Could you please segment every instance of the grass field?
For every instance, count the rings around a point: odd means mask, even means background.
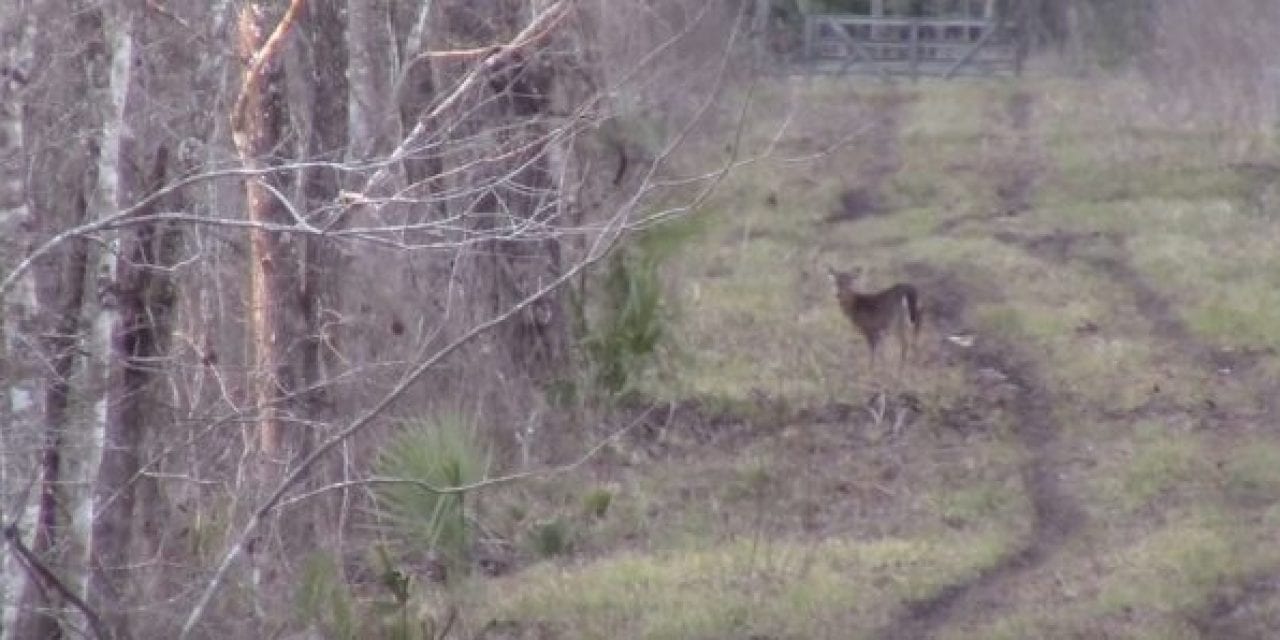
[[[703,211],[704,229],[664,266],[681,357],[647,385],[650,395],[674,401],[672,418],[621,445],[588,469],[533,489],[542,512],[570,519],[573,551],[494,579],[472,582],[459,593],[471,629],[493,638],[1265,638],[1280,632],[1280,426],[1277,422],[1280,326],[1280,211],[1269,195],[1273,142],[1202,125],[1158,122],[1133,85],[1055,80],[930,82],[892,87],[814,79],[781,82],[762,91],[746,146],[761,149],[790,108],[794,116],[773,154],[733,175]],[[824,269],[866,266],[876,287],[911,279],[924,293],[926,320],[921,355],[903,374],[866,371],[867,353],[838,312]],[[585,519],[578,505],[590,487],[607,487],[613,499],[607,512]]]

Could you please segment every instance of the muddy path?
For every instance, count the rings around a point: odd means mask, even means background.
[[[1147,405],[1116,419],[1130,420],[1137,416],[1167,413],[1194,414],[1202,426],[1227,435],[1243,425],[1265,423],[1280,413],[1280,382],[1270,378],[1258,364],[1277,355],[1276,349],[1252,347],[1215,348],[1194,333],[1184,319],[1178,301],[1156,287],[1150,279],[1136,268],[1125,235],[1113,232],[1070,232],[1056,230],[1035,235],[999,231],[991,234],[996,241],[1016,247],[1039,260],[1066,267],[1083,267],[1115,284],[1128,295],[1138,316],[1151,328],[1147,336],[1161,352],[1200,372],[1211,385],[1242,385],[1256,401],[1252,407],[1228,407],[1154,395]],[[928,614],[907,622],[883,637],[921,639],[944,624],[956,623],[961,616],[939,613],[939,609],[973,615],[999,608],[999,604],[983,594],[999,595],[999,584],[1021,569],[1032,567],[1044,557],[1044,550],[1064,538],[1051,513],[1041,525],[1041,505],[1065,505],[1051,491],[1036,498],[1039,532],[1032,543],[968,585],[956,585],[939,595],[924,611]],[[1186,613],[1189,622],[1207,638],[1273,638],[1266,609],[1280,598],[1280,567],[1218,588],[1205,606]],[[1008,160],[991,163],[1002,169],[992,174],[998,207],[987,219],[1016,215],[1031,205],[1035,184],[1044,166],[1029,131],[1033,102],[1017,93],[1006,104],[1006,118],[1014,132]],[[1029,440],[1023,440],[1029,451],[1041,446],[1043,469],[1052,467],[1052,441],[1036,443],[1034,426]],[[1032,495],[1036,497],[1035,479],[1026,479]],[[936,230],[944,234],[960,224],[949,221],[952,226]],[[1031,401],[1024,401],[1022,410],[1032,409]]]
[[[1099,233],[1056,232],[1032,236],[998,233],[993,236],[1001,242],[1018,247],[1035,257],[1058,265],[1083,264],[1129,293],[1137,311],[1151,327],[1150,338],[1162,351],[1181,359],[1210,377],[1211,383],[1244,385],[1256,399],[1256,407],[1233,407],[1154,396],[1146,405],[1126,414],[1107,417],[1124,420],[1160,414],[1191,414],[1203,426],[1224,437],[1251,423],[1266,423],[1280,413],[1280,384],[1255,367],[1265,359],[1275,357],[1275,350],[1266,348],[1218,349],[1204,342],[1189,329],[1173,301],[1155,288],[1147,278],[1133,267],[1122,236]],[[1187,613],[1188,622],[1206,638],[1275,638],[1274,622],[1268,612],[1280,598],[1280,566],[1236,583],[1227,583],[1217,588],[1204,606]]]
[[[908,265],[908,274],[928,295],[929,319],[943,335],[975,335],[973,346],[953,348],[972,389],[977,390],[975,411],[985,416],[1003,416],[1011,425],[1025,456],[1020,471],[1022,485],[1031,505],[1031,523],[1025,538],[998,562],[968,580],[948,586],[930,598],[906,604],[893,620],[872,637],[888,640],[918,640],[931,637],[941,628],[987,617],[1001,608],[1018,580],[1036,569],[1084,523],[1084,512],[1060,484],[1059,475],[1066,455],[1058,446],[1059,425],[1053,412],[1058,399],[1046,383],[1035,359],[1015,343],[996,336],[975,334],[967,315],[968,298],[999,299],[1002,294],[965,281],[954,274],[919,263]],[[1032,130],[1035,99],[1023,91],[1010,95],[986,122],[993,152],[981,161],[995,210],[945,222],[935,232],[946,234],[963,222],[1019,215],[1033,206],[1034,194],[1044,163]]]
[[[1222,587],[1201,610],[1190,614],[1191,625],[1205,638],[1226,638],[1242,640],[1271,640],[1276,637],[1275,607],[1280,600],[1280,571],[1247,579],[1237,584]]]
[[[1001,105],[990,110],[984,126],[984,152],[980,153],[975,167],[983,179],[983,183],[991,192],[984,200],[992,203],[988,210],[950,217],[940,222],[932,231],[938,235],[948,234],[967,224],[1015,216],[1029,211],[1034,205],[1035,193],[1047,166],[1044,154],[1033,127],[1035,100],[1031,94],[1019,90],[1008,96]]]
[[[993,175],[992,184],[997,205],[995,215],[1014,216],[1025,212],[1032,207],[1035,191],[1044,167],[1043,155],[1033,130],[1034,99],[1029,93],[1019,91],[1010,95],[1006,101],[1003,109],[995,112],[1002,113],[1003,118],[990,127],[996,138],[995,153],[986,163]]]
[[[827,223],[851,222],[866,217],[891,213],[885,192],[885,188],[890,179],[899,172],[903,165],[899,141],[905,112],[912,100],[909,94],[894,92],[870,95],[860,99],[860,108],[864,110],[871,124],[860,159],[848,172],[852,181],[841,193],[839,204],[823,219]]]
[[[999,609],[1011,581],[1041,565],[1048,555],[1063,544],[1084,521],[1084,513],[1060,485],[1058,475],[1061,454],[1057,449],[1059,426],[1054,415],[1055,397],[1045,383],[1033,359],[1022,353],[1017,345],[981,334],[970,348],[956,348],[956,356],[965,368],[971,386],[980,391],[972,398],[980,415],[1005,415],[1026,456],[1020,470],[1021,482],[1032,506],[1030,529],[1023,542],[997,563],[968,580],[950,585],[928,599],[906,603],[891,622],[872,636],[887,640],[922,640],[960,617]],[[907,264],[908,275],[929,295],[930,320],[943,335],[972,335],[967,313],[968,300],[975,287],[953,275],[921,263]],[[999,293],[983,293],[984,298],[997,297]]]
[[[1182,360],[1220,383],[1245,385],[1256,399],[1256,408],[1213,407],[1212,412],[1198,406],[1195,411],[1203,419],[1216,426],[1226,426],[1264,414],[1275,415],[1280,408],[1280,386],[1257,368],[1265,359],[1276,355],[1275,349],[1250,347],[1225,349],[1213,347],[1194,334],[1183,319],[1176,302],[1160,291],[1134,266],[1124,237],[1119,234],[1099,232],[1074,233],[1057,230],[1046,234],[1027,235],[996,231],[991,237],[1005,244],[1019,248],[1034,258],[1056,265],[1081,265],[1116,285],[1130,296],[1137,314],[1150,326],[1149,338],[1157,345],[1160,353]],[[1168,400],[1153,396],[1153,405],[1146,409],[1153,412],[1169,410]],[[1107,330],[1095,326],[1092,330]]]
[[[1172,302],[1155,288],[1147,279],[1132,266],[1124,239],[1120,234],[1099,232],[1075,233],[1060,231],[1054,231],[1046,234],[1029,235],[1001,232],[993,234],[993,239],[1022,250],[1032,257],[1058,265],[1076,263],[1084,265],[1128,292],[1139,314],[1149,322],[1156,338],[1167,348],[1174,350],[1192,360],[1207,365],[1211,364],[1210,349],[1196,338],[1188,328]]]

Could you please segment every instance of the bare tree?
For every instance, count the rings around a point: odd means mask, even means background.
[[[28,17],[40,64],[23,72],[20,171],[26,211],[4,222],[22,230],[22,244],[0,248],[0,290],[6,309],[4,385],[43,389],[38,413],[3,430],[6,510],[28,483],[38,498],[2,515],[13,538],[10,566],[29,565],[22,598],[9,601],[23,638],[88,633],[115,637],[254,636],[285,623],[300,560],[319,546],[346,555],[342,541],[357,533],[371,457],[400,419],[466,403],[496,425],[487,435],[499,448],[512,431],[503,421],[543,413],[542,387],[576,365],[564,294],[633,229],[691,210],[732,164],[695,171],[673,165],[676,149],[709,121],[727,70],[726,51],[737,24],[734,3],[619,4],[566,0],[460,2],[340,1],[84,4],[72,22],[42,4]],[[661,140],[628,134],[629,119],[654,119]],[[219,597],[232,582],[252,598]]]
[[[38,499],[31,533],[31,557],[23,561],[27,578],[14,625],[15,637],[53,637],[58,635],[66,596],[56,582],[71,582],[80,575],[62,570],[79,564],[72,554],[71,514],[78,514],[87,497],[68,490],[66,484],[84,472],[84,461],[76,455],[87,434],[78,431],[72,405],[76,393],[72,383],[81,359],[82,307],[85,303],[90,243],[79,239],[61,244],[32,267],[29,293],[10,301],[20,319],[17,328],[26,339],[12,344],[23,344],[41,380],[39,438],[30,449],[15,447],[12,451],[37,451],[39,463],[30,469],[39,474]],[[32,244],[86,221],[100,139],[90,134],[78,140],[68,132],[92,131],[94,116],[92,103],[71,110],[58,105],[76,104],[74,97],[91,92],[105,70],[101,33],[91,19],[67,25],[52,19],[52,6],[30,11],[25,17],[41,26],[31,29],[31,60],[46,60],[42,66],[22,72],[21,158],[27,167],[22,209],[16,226]],[[82,44],[89,64],[79,67],[57,63],[52,53],[68,39]],[[22,523],[27,505],[19,503],[8,517]],[[20,432],[10,432],[5,439],[8,444],[19,445]],[[13,535],[24,538],[29,531],[15,525]],[[18,380],[27,377],[11,367]]]

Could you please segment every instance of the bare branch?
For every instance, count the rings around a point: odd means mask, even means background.
[[[245,129],[239,124],[246,116],[245,112],[250,97],[263,91],[262,85],[266,80],[266,68],[275,61],[279,54],[285,38],[292,28],[306,0],[291,0],[289,7],[272,32],[253,56],[244,74],[240,91],[231,113],[233,135],[240,136]],[[257,7],[251,5],[244,10],[248,11],[257,11]],[[243,147],[240,140],[236,140],[237,147]]]
[[[457,350],[520,313],[545,296],[556,291],[607,256],[627,231],[627,221],[646,191],[641,188],[610,218],[588,249],[584,258],[550,282],[502,312],[474,325],[460,336],[425,359],[398,381],[380,400],[341,430],[321,443],[289,473],[242,527],[225,553],[184,623],[178,640],[189,637],[236,559],[244,549],[249,540],[273,509],[280,504],[288,490],[305,476],[309,468],[335,448],[366,427],[391,406],[420,378]],[[695,123],[714,103],[708,98],[664,150],[659,160],[669,156],[691,133]],[[716,181],[697,193],[686,206],[677,209],[691,212],[711,195],[718,180],[728,174],[719,172]],[[716,93],[723,78],[728,57],[723,60],[712,93]],[[654,162],[647,174],[651,179],[661,162]],[[375,184],[377,175],[368,184]],[[397,153],[407,145],[408,139]]]
[[[110,640],[111,637],[98,613],[68,587],[31,552],[22,541],[16,523],[10,523],[4,527],[3,536],[8,546],[12,549],[22,565],[32,574],[32,578],[56,591],[84,615],[95,635],[100,640]]]
[[[332,483],[282,501],[276,506],[280,509],[284,509],[298,503],[332,491],[364,486],[405,484],[415,486],[431,493],[442,495],[462,494],[522,480],[554,476],[574,471],[594,457],[609,444],[617,440],[642,422],[653,410],[652,406],[628,424],[616,430],[601,440],[572,462],[559,466],[528,471],[485,479],[462,485],[442,487],[414,478],[387,477],[377,476],[361,479]],[[668,413],[668,421],[674,410],[674,404],[669,404]]]
[[[444,113],[451,109],[478,84],[485,73],[506,63],[513,54],[549,33],[573,3],[573,0],[559,0],[553,5],[534,17],[526,27],[508,44],[491,48],[491,53],[479,64],[470,70],[457,87],[433,109],[423,116],[395,150],[388,155],[387,164],[367,180],[360,192],[367,198],[382,187],[392,174],[392,168],[412,150],[422,144],[428,132],[428,128]]]

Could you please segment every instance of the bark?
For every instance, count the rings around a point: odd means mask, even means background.
[[[94,518],[92,526],[87,600],[91,608],[99,611],[113,638],[131,638],[130,612],[138,591],[130,554],[135,531],[135,508],[146,430],[156,422],[147,402],[163,371],[159,364],[166,353],[175,297],[167,268],[173,261],[173,236],[155,222],[129,226],[116,234],[113,250],[104,255],[105,286],[100,291],[99,321],[105,325],[103,447],[94,488]],[[146,140],[158,137],[148,130],[144,116],[143,66],[134,64],[136,53],[135,41],[141,17],[126,10],[109,23],[113,43],[111,85],[113,112],[104,129],[104,161],[101,168],[106,214],[128,208],[164,185],[168,157],[164,147],[155,152],[151,176],[143,174]],[[158,213],[161,202],[154,200],[134,212],[137,217]]]
[[[121,257],[110,293],[115,309],[109,344],[111,363],[107,378],[106,437],[94,494],[98,515],[94,522],[90,571],[90,605],[99,610],[116,638],[130,637],[130,620],[121,599],[128,599],[134,588],[129,552],[135,530],[135,511],[143,446],[148,429],[156,424],[156,414],[147,406],[164,371],[156,364],[167,354],[174,302],[173,284],[164,268],[174,263],[174,236],[158,224],[143,224],[124,231],[120,240]],[[164,184],[167,155],[162,147],[156,155],[150,190]],[[121,171],[121,185],[132,185],[142,177],[131,170]],[[156,207],[139,208],[138,215],[154,214]],[[131,152],[122,144],[122,154]]]
[[[251,495],[269,494],[284,475],[286,462],[305,446],[301,437],[285,431],[304,403],[293,394],[306,386],[296,362],[302,350],[295,338],[305,335],[305,322],[300,318],[302,278],[299,268],[306,241],[257,226],[249,231],[249,314],[247,331],[252,353],[251,396],[258,415],[258,455]],[[239,13],[235,35],[237,53],[250,63],[242,74],[238,95],[230,115],[232,137],[242,166],[258,173],[245,181],[246,219],[257,225],[289,225],[295,221],[280,198],[289,191],[284,171],[276,169],[287,152],[288,92],[285,70],[285,42],[304,15],[305,1],[293,0],[278,21],[264,11],[262,3],[248,2]],[[275,555],[267,553],[265,540],[275,536],[270,532],[251,544],[255,609],[273,610],[288,593],[288,585],[281,582]],[[298,522],[299,526],[278,531],[280,540],[290,543],[310,537],[300,531],[311,524]]]
[[[345,285],[344,256],[332,240],[310,236],[300,239],[297,294],[288,298],[293,307],[289,313],[302,325],[299,343],[286,354],[299,388],[309,389],[290,403],[314,428],[297,431],[293,440],[299,456],[309,453],[324,427],[335,417],[335,406],[342,399],[331,380],[331,372],[341,364],[334,355],[341,347],[335,319],[341,317],[342,301],[341,292]],[[337,162],[347,156],[348,101],[346,24],[342,14],[347,0],[312,0],[305,20],[299,26],[298,39],[286,58],[286,75],[292,88],[287,109],[295,122],[301,122],[297,157],[312,162]],[[296,201],[303,203],[306,212],[322,211],[336,201],[342,186],[339,173],[327,167],[313,166],[298,170]],[[315,539],[315,532],[341,531],[340,509],[326,509],[320,500],[314,508],[291,518],[291,529],[297,531],[298,550]]]
[[[766,62],[768,54],[768,31],[770,23],[770,15],[772,4],[772,0],[756,0],[753,9],[751,31],[752,40],[754,44],[755,64],[762,65]]]
[[[78,337],[88,251],[87,242],[79,241],[66,247],[54,264],[48,266],[55,281],[37,289],[42,292],[40,305],[58,319],[53,333],[42,338],[42,351],[49,360],[51,370],[44,381],[43,402],[44,409],[39,471],[40,475],[37,517],[31,548],[32,552],[45,563],[56,564],[56,551],[64,541],[60,485],[64,482],[62,454],[69,426],[68,422],[72,372],[78,361]],[[21,598],[20,612],[15,627],[17,638],[61,638],[59,612],[65,605],[56,591],[34,579],[28,581]],[[87,209],[82,195],[78,200],[73,214],[56,216],[62,219],[84,219]]]
[[[348,86],[345,71],[349,65],[342,18],[342,0],[317,0],[310,3],[311,13],[306,32],[310,54],[309,59],[312,99],[305,105],[291,105],[290,110],[309,108],[307,140],[301,156],[314,160],[336,160],[342,158],[348,148]],[[320,383],[328,378],[336,337],[332,324],[334,316],[341,308],[341,267],[345,257],[330,241],[309,236],[305,242],[304,258],[300,270],[302,277],[297,311],[306,326],[300,366],[299,378],[314,390],[301,400],[308,418],[319,419],[331,415],[335,401],[333,388]],[[335,202],[342,186],[336,171],[313,169],[301,172],[302,198],[308,211],[319,210]]]
[[[289,218],[272,190],[279,192],[279,178],[265,171],[271,167],[269,159],[281,143],[286,121],[282,65],[280,55],[283,39],[292,28],[303,5],[302,0],[294,0],[271,36],[267,38],[268,18],[257,3],[247,3],[240,14],[237,25],[237,53],[252,64],[245,71],[237,101],[233,108],[231,131],[242,164],[245,168],[265,172],[245,181],[246,215],[255,224],[288,224]],[[284,294],[288,284],[291,247],[285,237],[255,227],[250,233],[250,264],[249,329],[253,352],[253,396],[259,413],[258,430],[258,449],[267,459],[278,459],[281,453],[284,408],[282,404],[291,385],[282,355],[286,335]]]
[[[84,464],[64,457],[64,446],[77,437],[71,407],[75,371],[80,362],[80,322],[85,293],[89,243],[73,240],[35,263],[29,282],[32,288],[17,301],[19,320],[15,328],[31,337],[22,342],[39,346],[22,360],[41,364],[31,370],[41,372],[37,400],[39,414],[37,498],[30,550],[35,561],[52,575],[63,574],[65,567],[78,565],[68,557],[69,542],[75,535],[65,514],[78,512],[78,498],[68,486],[82,479],[76,473]],[[21,95],[21,155],[27,217],[16,225],[31,241],[27,249],[67,227],[87,221],[86,188],[92,179],[97,142],[92,132],[93,104],[79,99],[91,89],[102,62],[92,47],[102,35],[90,18],[71,25],[48,21],[50,8],[42,7],[32,13],[36,24],[29,30],[31,60],[42,61],[60,57],[67,40],[81,44],[89,63],[51,63],[35,69],[44,80],[37,86],[24,86]],[[13,628],[16,638],[62,638],[60,620],[64,617],[65,597],[47,581],[27,571],[20,596]],[[84,144],[64,144],[67,128],[83,133]],[[8,367],[15,367],[20,354],[13,352]],[[61,579],[74,583],[75,573]]]
[[[490,84],[498,94],[501,120],[524,121],[525,126],[517,128],[515,143],[528,150],[517,155],[506,168],[513,173],[508,187],[495,190],[503,209],[514,218],[513,224],[521,225],[531,222],[557,229],[562,224],[565,196],[560,190],[561,179],[570,151],[566,142],[549,138],[549,116],[558,111],[569,111],[570,105],[556,105],[553,97],[561,95],[556,86],[566,69],[561,66],[572,62],[550,63],[549,57],[535,51],[526,59],[516,58],[510,70],[497,70],[503,86]],[[560,374],[567,362],[569,327],[563,293],[556,292],[541,299],[506,328],[505,339],[513,361],[523,373],[538,382],[545,382]],[[553,235],[539,242],[517,241],[498,241],[492,254],[492,270],[496,281],[495,312],[501,312],[527,297],[564,271],[562,237]],[[574,49],[561,39],[546,46],[546,50]],[[534,12],[549,9],[551,2],[534,0]]]
[[[453,204],[451,214],[469,216],[478,233],[497,238],[507,228],[556,228],[560,219],[560,196],[551,156],[556,150],[546,143],[557,71],[539,52],[548,45],[542,42],[505,56],[488,69],[468,116],[449,125],[454,138],[490,139],[493,145],[476,151],[487,159],[478,163],[479,170],[458,172],[456,191],[471,195]],[[475,263],[478,294],[473,299],[477,317],[488,317],[511,308],[562,272],[560,239],[553,234],[544,240],[492,240],[485,242]],[[568,327],[560,294],[553,293],[502,326],[495,339],[504,357],[499,365],[537,383],[552,379],[560,372],[568,342]],[[510,38],[527,19],[527,9],[499,0],[490,0],[496,11],[483,21],[459,6],[446,5],[441,36],[445,41],[500,42]],[[453,171],[479,159],[462,152],[450,159]],[[550,3],[537,2],[533,8],[535,14]]]
[[[428,111],[432,100],[435,96],[435,79],[432,66],[426,57],[420,57],[427,52],[426,43],[432,39],[430,31],[439,17],[435,2],[429,0],[420,4],[412,27],[405,36],[402,48],[404,64],[403,76],[399,79],[397,93],[402,131],[410,131]],[[407,182],[418,195],[429,198],[438,193],[440,186],[433,181],[441,173],[443,166],[439,150],[428,147],[420,152],[408,155],[403,163]]]
[[[390,113],[391,80],[387,70],[391,68],[391,38],[387,28],[387,10],[384,0],[347,0],[347,48],[350,57],[347,72],[350,95],[349,105],[350,157],[355,160],[366,160],[386,143],[386,118]]]

